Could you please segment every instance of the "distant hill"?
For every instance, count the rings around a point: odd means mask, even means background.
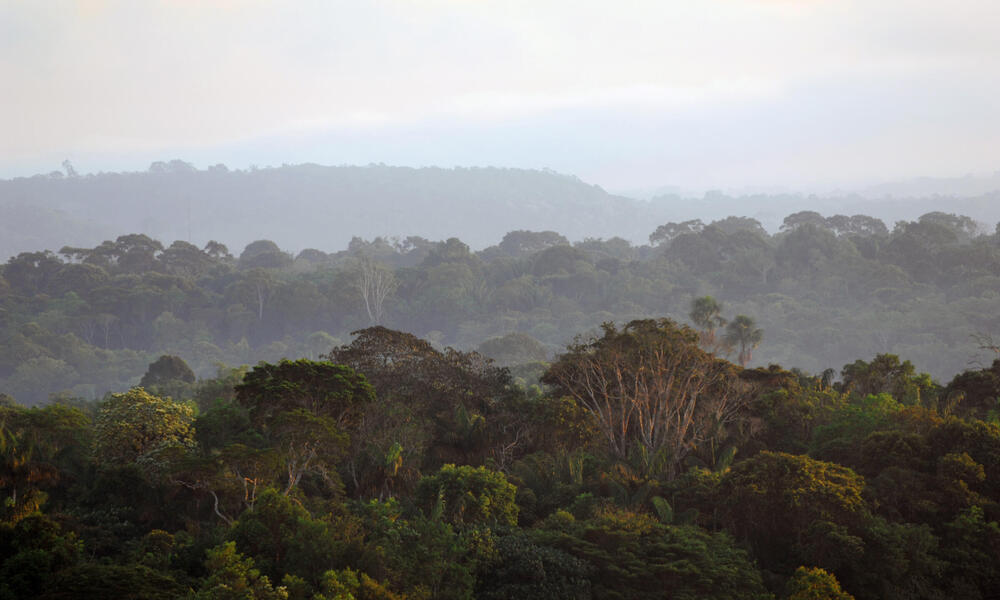
[[[697,199],[668,193],[645,201],[612,194],[572,176],[549,171],[495,168],[416,168],[384,166],[323,166],[312,164],[232,171],[220,164],[201,171],[182,161],[156,162],[145,172],[109,173],[68,177],[58,173],[0,181],[0,262],[22,251],[57,250],[64,245],[92,246],[126,232],[143,233],[162,241],[185,240],[202,246],[210,240],[225,240],[235,253],[254,240],[269,239],[293,253],[312,247],[328,252],[345,249],[352,238],[420,236],[434,241],[457,236],[477,250],[497,243],[507,232],[517,230],[557,230],[572,241],[619,236],[641,245],[661,223],[699,218],[706,223],[732,215],[757,218],[771,233],[778,230],[785,215],[802,210],[815,210],[823,214],[867,214],[885,220],[888,225],[937,210],[968,215],[992,228],[1000,218],[1000,191],[984,192],[992,180],[978,179],[963,188],[979,195],[942,197],[930,191],[945,188],[928,183],[923,194],[904,195],[875,197],[876,192],[821,197],[796,194],[761,194],[732,196],[712,191]]]
[[[863,214],[882,219],[891,229],[896,221],[913,220],[926,213],[938,211],[969,216],[984,225],[986,232],[992,232],[1000,217],[1000,190],[972,196],[946,195],[887,196],[877,197],[856,194],[847,194],[823,196],[798,194],[775,194],[731,195],[711,191],[700,198],[684,198],[674,195],[659,196],[649,200],[651,204],[663,210],[669,209],[673,221],[700,219],[706,223],[732,215],[754,217],[771,233],[779,231],[785,216],[803,210],[814,210],[826,216]]]
[[[889,182],[868,187],[859,191],[863,195],[869,197],[882,197],[889,196],[897,198],[912,198],[932,196],[956,196],[961,197],[980,196],[1000,191],[1000,170],[990,175],[967,175],[962,177],[946,178],[923,177],[894,182]]]
[[[3,258],[24,250],[57,249],[71,240],[78,245],[92,245],[122,232],[143,233],[165,241],[180,239],[202,245],[211,239],[226,240],[238,252],[245,244],[265,237],[292,251],[313,247],[327,251],[344,249],[352,237],[401,236],[417,235],[435,240],[458,235],[476,249],[497,243],[506,232],[519,229],[558,230],[571,238],[625,236],[637,241],[645,240],[659,222],[671,220],[669,208],[613,195],[573,177],[548,171],[489,168],[411,168],[376,165],[366,167],[302,165],[231,172],[221,165],[200,171],[181,161],[154,164],[148,172],[112,173],[72,177],[54,174],[0,181],[0,223],[4,223],[0,249]]]

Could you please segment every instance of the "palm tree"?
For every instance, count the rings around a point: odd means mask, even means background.
[[[722,305],[711,296],[704,296],[693,300],[689,316],[694,323],[702,330],[700,335],[702,347],[708,350],[714,351],[716,344],[716,329],[726,324],[726,320],[721,317]]]
[[[747,364],[752,358],[752,351],[761,343],[763,336],[763,330],[756,328],[756,322],[751,318],[745,315],[738,315],[727,325],[724,341],[734,347],[739,347],[738,361],[744,369]]]

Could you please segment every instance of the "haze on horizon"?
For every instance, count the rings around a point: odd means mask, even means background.
[[[80,172],[145,169],[151,161],[179,157],[201,166],[222,162],[237,167],[306,162],[326,164],[481,165],[555,169],[614,190],[672,185],[695,189],[749,187],[832,188],[922,176],[952,176],[996,172],[1000,119],[994,100],[1000,96],[1000,7],[992,0],[941,3],[924,0],[730,0],[609,3],[446,0],[398,0],[373,3],[236,1],[189,2],[78,1],[0,4],[0,75],[6,86],[0,102],[0,178],[51,171],[68,157]]]

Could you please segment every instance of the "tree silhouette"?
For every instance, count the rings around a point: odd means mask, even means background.
[[[713,352],[716,348],[716,329],[726,325],[726,321],[721,315],[722,305],[711,296],[704,296],[693,300],[689,316],[696,326],[700,328],[699,339],[702,348]]]
[[[763,330],[756,328],[756,322],[750,317],[745,315],[738,315],[727,326],[724,338],[726,343],[739,348],[738,361],[744,369],[751,359],[753,350],[761,343],[763,336]]]

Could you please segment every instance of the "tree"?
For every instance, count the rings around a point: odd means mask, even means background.
[[[552,246],[569,245],[569,240],[557,232],[551,231],[536,232],[524,230],[509,231],[495,248],[487,249],[483,254],[487,256],[494,254],[516,258],[523,258],[544,250]]]
[[[545,361],[548,354],[545,347],[536,339],[524,333],[510,333],[500,337],[495,337],[487,340],[480,344],[477,350],[482,355],[487,356],[505,366],[510,366],[534,362]]]
[[[96,453],[103,464],[124,465],[141,461],[149,467],[155,467],[156,454],[172,446],[193,447],[193,429],[191,425],[195,415],[194,406],[190,403],[175,402],[169,398],[161,398],[150,394],[138,386],[125,393],[113,394],[101,404],[95,422]]]
[[[820,568],[808,568],[800,566],[786,585],[785,596],[788,600],[854,600],[853,596],[843,591],[835,576]]]
[[[284,267],[292,264],[292,257],[288,254],[282,251],[273,241],[267,240],[257,240],[247,245],[238,260],[240,267],[246,269],[271,269]]]
[[[744,369],[752,358],[752,352],[761,342],[763,338],[763,330],[756,328],[755,320],[745,315],[737,315],[727,326],[724,338],[727,344],[739,348],[738,361]]]
[[[84,455],[89,444],[90,419],[78,409],[60,404],[51,404],[43,408],[24,409],[14,404],[4,405],[0,393],[0,490],[4,490],[3,503],[0,507],[0,521],[15,522],[38,510],[47,497],[42,488],[56,484],[64,473],[76,474],[83,469]]]
[[[437,469],[444,463],[479,463],[501,432],[494,430],[491,416],[507,410],[519,392],[512,384],[509,371],[498,367],[490,360],[475,352],[462,352],[449,348],[440,353],[427,341],[410,334],[377,326],[354,332],[357,337],[351,344],[333,349],[329,355],[332,361],[348,365],[367,376],[377,390],[378,400],[364,416],[362,440],[382,440],[377,455],[384,455],[393,442],[399,441],[409,454],[418,449],[416,443],[430,445],[422,457],[426,467]],[[471,437],[460,436],[463,431],[484,434]],[[466,426],[484,421],[485,429]],[[406,435],[412,442],[392,436]]]
[[[7,428],[4,423],[0,423],[0,490],[4,490],[3,503],[0,507],[0,523],[15,523],[39,509],[47,496],[37,488],[58,478],[58,471],[50,464],[37,460],[34,455],[34,449],[17,432]]]
[[[416,494],[417,503],[429,514],[440,510],[445,521],[455,525],[488,524],[499,524],[516,525],[518,508],[514,501],[516,489],[503,474],[483,467],[458,466],[446,464],[435,475],[423,478],[419,483]]]
[[[405,596],[395,594],[365,573],[348,568],[341,570],[330,570],[325,573],[319,586],[319,592],[313,596],[313,600],[405,600]]]
[[[232,257],[226,245],[211,239],[205,246],[203,250],[206,254],[216,259],[231,259]]]
[[[960,414],[983,419],[996,418],[1000,415],[1000,358],[996,358],[992,363],[990,367],[976,370],[968,370],[955,376],[945,389],[942,396],[948,399],[949,405],[954,406]]]
[[[817,212],[813,211],[805,210],[786,216],[781,227],[781,231],[792,230],[804,225],[812,225],[825,230],[828,226],[827,219]]]
[[[365,404],[374,400],[374,389],[368,382],[366,377],[347,366],[324,361],[312,361],[302,359],[294,361],[283,360],[276,364],[262,362],[253,368],[235,388],[237,401],[249,409],[251,420],[257,425],[265,425],[282,412],[303,409],[315,415],[331,418],[338,426],[347,427],[355,422]]]
[[[253,559],[237,552],[235,542],[230,541],[207,551],[205,566],[208,574],[195,598],[199,600],[287,600],[288,594],[284,587],[274,588],[268,577],[255,568]]]
[[[360,283],[362,296],[371,325],[379,325],[385,317],[384,305],[386,298],[398,287],[393,272],[377,264],[366,256],[361,260],[360,269]]]
[[[262,492],[254,511],[244,511],[228,533],[228,538],[236,543],[235,549],[242,554],[252,558],[255,566],[272,581],[280,581],[287,575],[293,575],[305,579],[309,586],[319,585],[326,570],[343,565],[347,557],[343,554],[344,549],[338,542],[338,532],[330,521],[315,518],[295,499],[287,497],[272,489]]]
[[[888,230],[884,223],[879,219],[864,215],[854,215],[849,217],[845,215],[837,214],[826,219],[826,225],[839,235],[849,235],[861,237],[867,237],[884,236],[888,234]]]
[[[52,581],[54,574],[77,563],[83,554],[83,544],[72,531],[63,531],[58,522],[39,512],[20,520],[14,525],[0,524],[0,598],[39,598]]]
[[[325,479],[329,479],[330,467],[347,443],[347,432],[359,422],[366,405],[374,401],[374,390],[365,377],[347,366],[301,359],[296,361],[283,360],[276,365],[262,362],[245,376],[243,382],[236,386],[236,401],[248,408],[251,422],[267,434],[275,445],[280,446],[284,454],[287,479],[284,494],[289,494],[307,471],[316,470]]]
[[[131,273],[142,273],[148,271],[155,270],[157,265],[156,254],[164,250],[162,243],[143,234],[129,234],[118,237],[109,252],[116,267],[120,272]]]
[[[190,384],[195,382],[195,376],[193,372],[183,359],[174,355],[161,355],[157,360],[151,363],[140,381],[139,386],[145,388],[162,385],[178,381]]]
[[[603,336],[572,344],[544,375],[542,381],[553,387],[556,394],[571,397],[591,414],[615,456],[625,459],[637,444],[649,457],[665,452],[668,478],[676,475],[687,456],[698,446],[715,436],[732,421],[749,400],[748,387],[738,379],[729,363],[718,359],[698,348],[697,333],[668,319],[632,321],[620,330],[611,323],[602,324]]]
[[[183,596],[186,590],[169,575],[139,564],[120,565],[92,562],[84,562],[54,574],[41,598],[62,599],[70,598],[84,600],[173,600]]]
[[[836,546],[838,554],[860,555],[864,547],[856,533],[869,513],[862,495],[865,480],[847,467],[802,456],[765,451],[750,459],[737,463],[721,480],[720,498],[724,498],[723,521],[728,529],[749,542],[759,560],[771,566],[792,561],[792,565],[824,554],[815,549],[823,544]]]
[[[525,532],[517,530],[497,538],[495,551],[488,562],[479,566],[475,596],[478,600],[513,600],[533,598],[546,598],[552,600],[589,600],[591,596],[591,585],[587,578],[587,566],[585,562],[555,548],[536,544]]]
[[[477,552],[475,546],[482,543],[491,544],[490,534],[479,529],[457,534],[454,527],[437,516],[428,517],[417,515],[411,519],[403,519],[397,501],[391,500],[387,502],[372,501],[358,505],[368,534],[362,559],[365,571],[392,584],[392,588],[402,590],[411,598],[431,598],[445,600],[472,600],[474,583],[470,562],[474,562]]]
[[[248,306],[256,306],[257,319],[262,322],[265,306],[273,294],[278,283],[270,271],[262,268],[253,268],[239,280],[230,285],[231,292]]]
[[[767,237],[767,232],[759,221],[753,218],[736,216],[730,216],[722,219],[714,221],[709,225],[719,229],[728,235],[732,235],[738,232],[749,232],[761,237]]]
[[[711,296],[704,296],[693,300],[689,315],[693,323],[701,329],[700,338],[702,348],[713,352],[716,347],[716,329],[726,325],[726,321],[721,315],[722,305]]]
[[[676,237],[682,234],[693,233],[699,233],[704,229],[704,225],[700,219],[695,219],[679,223],[673,222],[658,226],[656,230],[650,234],[649,239],[650,243],[654,245],[658,245],[665,242],[670,242]]]
[[[213,265],[217,259],[211,255],[188,242],[176,240],[159,255],[159,260],[170,273],[186,277],[196,277]]]
[[[606,599],[655,600],[665,598],[717,600],[765,600],[772,597],[764,588],[761,575],[744,550],[739,548],[726,533],[710,533],[694,526],[674,526],[662,524],[650,515],[614,509],[599,510],[592,518],[578,520],[568,512],[560,511],[542,522],[532,533],[536,544],[557,549],[585,563],[593,598]]]
[[[899,402],[910,405],[919,405],[926,400],[928,404],[934,397],[937,387],[927,374],[917,374],[915,367],[910,361],[901,361],[897,355],[889,354],[879,354],[869,363],[859,359],[853,363],[844,366],[841,372],[842,377],[841,390],[862,397],[875,394],[888,393]]]

